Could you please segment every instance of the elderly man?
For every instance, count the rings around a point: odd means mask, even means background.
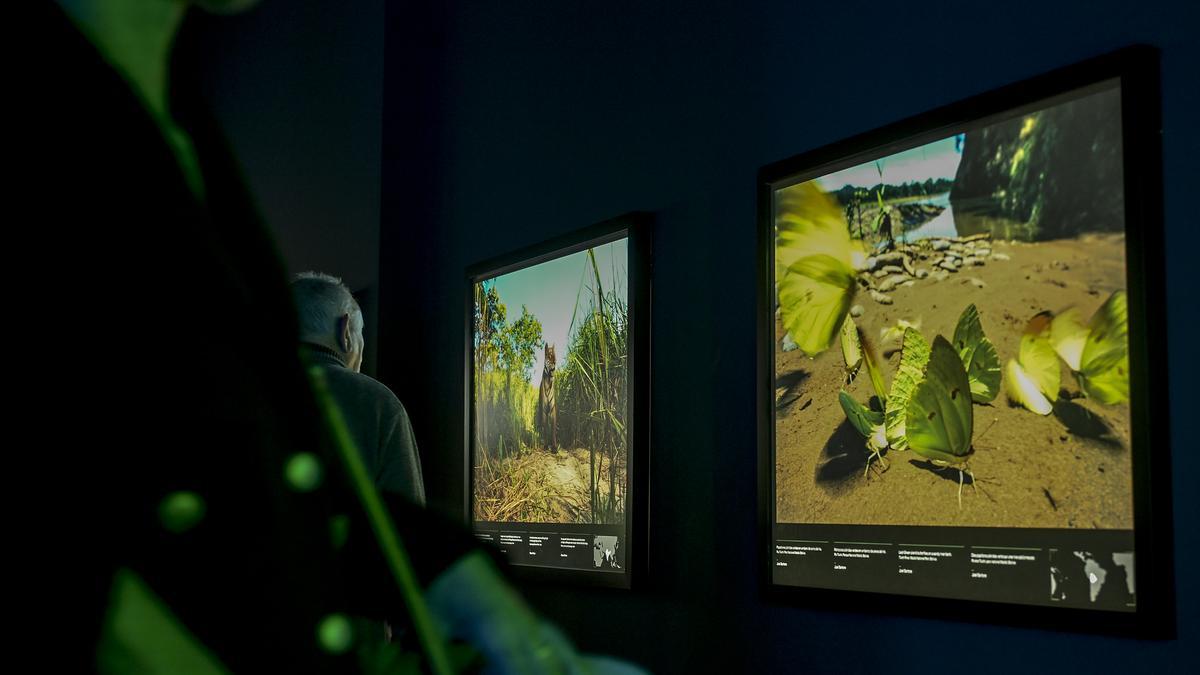
[[[364,347],[362,311],[348,288],[339,278],[316,272],[306,272],[295,277],[291,284],[292,295],[297,310],[302,348],[308,361],[322,366],[332,396],[342,411],[350,432],[379,490],[400,495],[417,504],[425,505],[425,493],[417,447],[407,413],[399,400],[385,385],[360,372]]]

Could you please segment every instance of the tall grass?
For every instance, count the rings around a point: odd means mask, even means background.
[[[555,383],[559,404],[559,433],[565,444],[588,449],[591,523],[623,523],[627,461],[626,423],[628,382],[628,320],[627,303],[615,289],[605,292],[593,250],[589,249],[587,257],[591,283],[581,282],[572,322],[572,334],[565,365],[557,374]],[[607,483],[607,492],[600,490],[602,481]]]
[[[499,459],[513,454],[523,447],[535,446],[535,433],[533,429],[533,422],[539,392],[532,384],[500,372],[488,372],[476,376],[476,389],[475,404],[477,449],[487,450]]]

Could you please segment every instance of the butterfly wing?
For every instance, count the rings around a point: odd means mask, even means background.
[[[924,378],[924,374],[930,355],[930,346],[917,329],[909,328],[904,331],[902,342],[901,360],[893,381],[885,408],[886,435],[890,446],[897,450],[905,449],[908,443],[905,434],[908,402],[915,387]]]
[[[1001,368],[998,354],[994,346],[984,333],[978,312],[974,304],[970,304],[961,314],[954,333],[953,341],[962,361],[969,379],[972,400],[979,403],[986,403],[994,400],[1000,390]]]
[[[973,432],[973,413],[969,380],[958,353],[941,335],[933,343],[923,379],[917,383],[906,406],[906,434],[909,449],[928,459],[954,464],[962,463],[970,455]]]
[[[799,259],[789,267],[779,285],[779,297],[784,327],[801,350],[809,356],[816,356],[830,347],[846,316],[853,298],[854,272],[829,255],[817,255]]]
[[[863,363],[863,351],[857,328],[848,313],[843,322],[841,330],[841,345],[843,357],[847,373],[847,382],[852,382]]]
[[[1072,308],[1053,317],[1050,326],[1050,338],[1053,348],[1066,364],[1074,371],[1079,370],[1084,346],[1088,336],[1088,328],[1083,325],[1077,309]]]
[[[1031,411],[1043,416],[1051,413],[1053,409],[1053,404],[1041,391],[1038,385],[1026,372],[1016,360],[1010,358],[1006,364],[1005,381],[1005,390],[1010,401],[1021,405]]]
[[[842,212],[813,180],[778,191],[776,199],[776,231],[775,252],[776,282],[784,327],[805,354],[814,356],[828,349],[843,325],[855,292],[855,270],[865,262],[865,254],[860,244],[852,241]]]
[[[1097,311],[1089,323],[1088,335],[1082,349],[1077,378],[1084,393],[1089,398],[1108,405],[1124,402],[1129,399],[1128,324],[1127,297],[1124,291],[1115,291]]]
[[[823,192],[814,180],[779,190],[776,194],[776,247],[777,275],[800,258],[812,255],[828,255],[840,261],[847,267],[860,268],[865,264],[865,253],[860,242],[853,241],[843,212],[831,197]]]
[[[1021,338],[1017,360],[1009,359],[1005,368],[1005,391],[1010,401],[1040,415],[1048,415],[1053,409],[1061,383],[1061,373],[1057,355],[1052,340],[1054,316],[1048,312],[1040,312],[1029,321]]]
[[[855,429],[865,437],[871,437],[883,423],[883,414],[869,409],[860,403],[843,390],[839,394],[839,401],[847,418]]]
[[[1018,359],[1022,368],[1044,396],[1052,403],[1056,401],[1061,385],[1061,371],[1056,353],[1052,345],[1049,334],[1052,321],[1049,313],[1041,313],[1034,317],[1029,323],[1021,339]]]

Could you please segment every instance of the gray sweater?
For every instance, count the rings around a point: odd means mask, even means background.
[[[400,495],[419,505],[425,505],[425,493],[417,445],[406,410],[390,389],[375,379],[347,368],[335,352],[323,346],[303,343],[303,351],[307,360],[323,368],[331,395],[338,405],[370,475],[379,490]]]

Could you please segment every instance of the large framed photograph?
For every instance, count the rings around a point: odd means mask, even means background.
[[[468,272],[467,389],[468,506],[476,536],[498,547],[519,574],[536,578],[628,589],[640,572],[645,546],[645,469],[647,456],[650,280],[648,218],[633,213],[472,267]]]
[[[1163,292],[1157,54],[1134,47],[992,92],[765,167],[760,174],[760,507],[768,588],[773,594],[846,606],[845,591],[858,592],[851,606],[891,607],[949,615],[1162,634],[1172,617]]]

